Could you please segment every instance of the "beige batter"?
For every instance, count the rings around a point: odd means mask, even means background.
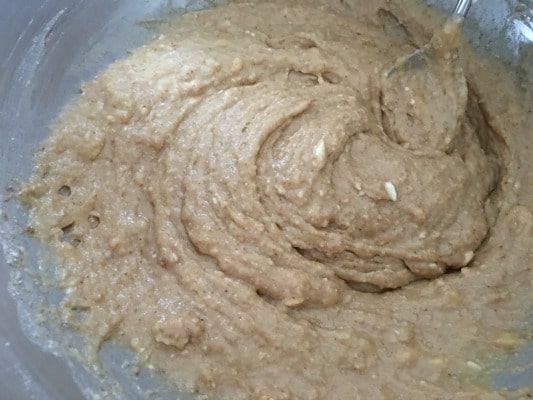
[[[219,399],[502,399],[514,396],[490,389],[489,374],[503,356],[531,340],[531,323],[526,314],[533,303],[531,187],[527,185],[530,158],[527,126],[531,103],[500,65],[476,58],[463,48],[464,74],[446,75],[425,90],[383,82],[383,71],[430,39],[431,30],[443,20],[405,0],[391,2],[301,1],[240,2],[208,11],[186,15],[164,29],[160,37],[102,72],[62,114],[39,157],[36,172],[21,194],[31,209],[33,227],[57,257],[66,290],[64,313],[70,324],[85,333],[92,352],[107,338],[118,338],[137,352],[141,361],[154,366],[180,387]],[[412,92],[411,115],[396,103],[399,91]],[[460,87],[452,96],[441,83]]]

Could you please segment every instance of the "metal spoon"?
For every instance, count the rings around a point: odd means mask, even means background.
[[[388,136],[405,147],[415,150],[426,150],[449,151],[458,132],[462,116],[465,111],[468,93],[466,80],[458,57],[458,36],[462,22],[471,5],[472,0],[459,0],[452,15],[443,26],[435,31],[430,42],[412,53],[398,59],[395,63],[384,70],[381,77],[381,106],[384,129]]]

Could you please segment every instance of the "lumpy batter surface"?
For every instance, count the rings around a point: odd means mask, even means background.
[[[391,87],[383,79],[383,71],[429,40],[431,28],[443,22],[424,9],[414,11],[411,2],[374,2],[293,1],[241,2],[183,16],[165,28],[158,38],[102,72],[61,115],[39,158],[37,171],[22,193],[31,208],[33,229],[53,248],[67,291],[63,311],[70,324],[88,334],[88,342],[95,351],[102,341],[115,336],[180,387],[219,399],[498,399],[502,396],[488,386],[488,375],[506,351],[517,349],[531,339],[531,322],[525,314],[532,303],[531,239],[532,221],[528,190],[519,187],[527,178],[527,111],[518,102],[519,90],[500,67],[464,53],[464,68],[452,79],[444,74],[425,90],[415,87]],[[395,106],[398,94],[413,93],[409,105]],[[443,90],[442,82],[461,88],[452,95]],[[447,95],[444,106],[434,99]],[[482,77],[472,74],[489,68]]]

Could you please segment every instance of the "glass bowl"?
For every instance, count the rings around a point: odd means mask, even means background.
[[[81,82],[90,79],[95,73],[114,60],[127,55],[128,50],[151,39],[150,21],[174,13],[204,8],[214,3],[200,0],[187,1],[173,0],[26,0],[22,1],[0,0],[0,192],[3,198],[0,207],[0,389],[2,400],[23,399],[56,400],[96,399],[107,393],[114,393],[113,398],[140,399],[150,393],[158,399],[189,399],[193,397],[167,388],[147,371],[142,370],[132,378],[129,367],[133,356],[126,351],[107,343],[101,353],[104,369],[112,373],[116,381],[111,383],[85,369],[73,354],[81,341],[73,332],[67,339],[61,328],[47,323],[46,318],[35,318],[36,313],[43,305],[44,294],[30,267],[40,266],[39,245],[25,233],[27,217],[15,199],[20,183],[28,177],[32,168],[32,154],[48,134],[47,127],[65,103],[77,94]],[[491,56],[501,58],[525,82],[533,83],[533,0],[485,0],[473,5],[465,24],[465,32],[475,47]],[[533,346],[529,345],[509,363],[509,369],[493,376],[493,385],[515,387],[532,383]],[[456,2],[451,0],[427,0],[430,4],[450,11]],[[60,293],[46,292],[46,302],[59,302]],[[514,372],[513,365],[530,365],[520,373]]]

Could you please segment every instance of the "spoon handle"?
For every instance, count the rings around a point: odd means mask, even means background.
[[[458,0],[458,1],[453,12],[453,14],[464,18],[466,15],[472,3],[472,0]]]

